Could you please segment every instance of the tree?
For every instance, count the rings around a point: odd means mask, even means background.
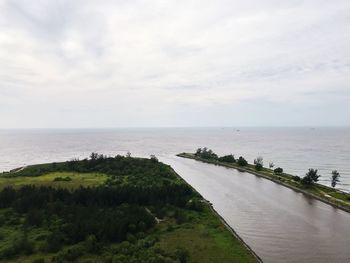
[[[150,160],[155,163],[159,162],[158,161],[158,158],[154,155],[150,155]]]
[[[270,162],[269,165],[270,170],[271,169],[275,166],[273,162]]]
[[[197,156],[201,158],[206,159],[217,160],[218,158],[217,154],[215,154],[212,150],[207,148],[207,147],[202,148],[204,149],[198,148],[196,151],[195,156]]]
[[[262,170],[263,166],[263,158],[261,156],[257,157],[254,161],[255,167],[255,169],[259,171]]]
[[[317,182],[319,177],[321,176],[317,174],[318,172],[318,170],[317,169],[313,169],[311,168],[302,179],[301,182],[306,185],[311,185],[316,182]]]
[[[93,160],[97,160],[98,158],[98,153],[92,152],[90,155],[90,159]]]
[[[331,174],[332,174],[331,179],[331,184],[333,188],[337,185],[336,184],[341,180],[339,180],[340,176],[339,172],[337,170],[333,170]]]
[[[240,166],[246,166],[248,163],[241,155],[237,161],[237,164]]]
[[[218,161],[222,162],[233,163],[236,161],[234,157],[234,155],[230,154],[231,155],[226,155],[218,158]]]
[[[279,168],[274,169],[274,173],[277,175],[279,175],[283,173],[283,169],[281,167],[277,167]]]

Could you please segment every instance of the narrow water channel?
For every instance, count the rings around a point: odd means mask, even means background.
[[[266,263],[298,263],[302,262],[315,263],[346,263],[350,262],[350,214],[270,181],[248,173],[241,173],[236,170],[202,163],[192,160],[184,159],[177,157],[162,158],[162,161],[172,166],[178,174],[190,184],[205,198],[211,202],[216,210],[228,223],[262,259]]]

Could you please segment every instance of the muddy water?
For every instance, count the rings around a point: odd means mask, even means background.
[[[305,195],[267,180],[248,173],[242,173],[235,170],[202,163],[191,160],[174,157],[169,157],[161,159],[170,165],[205,198],[212,202],[214,207],[224,218],[264,261],[273,263],[290,262],[346,263],[350,262],[350,214],[334,208],[319,201],[310,198]]]

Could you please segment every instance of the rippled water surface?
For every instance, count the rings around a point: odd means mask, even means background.
[[[159,157],[173,155],[180,152],[189,151],[193,152],[197,147],[209,147],[219,154],[233,153],[237,156],[241,155],[245,157],[251,162],[258,156],[263,156],[266,165],[271,161],[291,173],[303,176],[308,168],[318,168],[321,174],[321,183],[329,184],[331,170],[336,169],[341,173],[341,181],[340,188],[350,190],[350,128],[319,128],[315,129],[305,128],[213,128],[183,129],[126,129],[102,130],[0,130],[0,170],[7,170],[28,164],[62,160],[66,160],[75,157],[87,157],[92,150],[107,154],[125,153],[129,150],[133,155],[148,156],[153,153]]]
[[[186,159],[181,159],[174,157],[165,160],[189,183],[197,189],[204,197],[212,202],[214,207],[237,232],[265,262],[279,263],[283,262],[294,263],[306,262],[311,263],[346,263],[350,262],[350,214],[337,209],[270,181],[251,174],[238,172],[237,170],[206,164]]]
[[[233,153],[237,156],[242,155],[252,162],[256,156],[264,156],[265,165],[272,161],[294,175],[304,175],[308,168],[318,168],[322,176],[321,183],[328,184],[331,170],[336,169],[341,173],[341,183],[339,187],[344,190],[350,190],[350,128],[320,128],[316,129],[300,128],[271,128],[267,129],[243,128],[238,129],[228,128],[213,128],[209,129],[129,129],[105,130],[0,130],[0,170],[7,170],[30,164],[55,161],[62,161],[77,157],[84,158],[94,151],[110,155],[123,154],[129,151],[135,156],[148,156],[155,153],[160,160],[169,164],[186,180],[206,198],[212,202],[214,207],[265,262],[322,262],[345,263],[350,262],[350,214],[269,181],[250,174],[176,157],[174,155],[180,152],[192,152],[198,147],[208,146],[219,154]]]

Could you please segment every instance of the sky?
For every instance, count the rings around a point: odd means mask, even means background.
[[[128,0],[100,1],[77,0],[0,0],[0,128],[105,128],[109,127],[242,126],[350,126],[350,0],[287,0],[214,0],[173,0]]]

